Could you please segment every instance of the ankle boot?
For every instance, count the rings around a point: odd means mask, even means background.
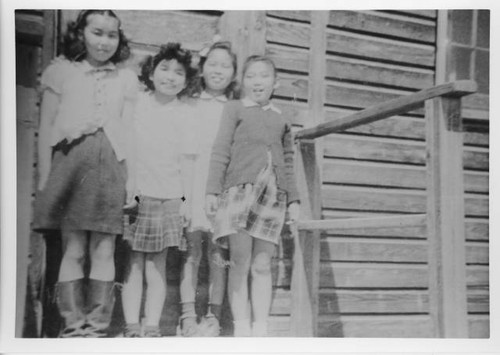
[[[97,337],[107,337],[107,329],[111,321],[112,314],[115,300],[114,287],[115,281],[103,281],[90,279],[87,298],[88,305],[87,312],[87,323],[85,329],[86,337],[96,338]]]
[[[59,311],[64,323],[64,328],[58,337],[66,338],[69,337],[78,337],[83,336],[82,328],[85,322],[83,290],[83,279],[79,279],[77,280],[58,282],[56,286],[56,300]]]

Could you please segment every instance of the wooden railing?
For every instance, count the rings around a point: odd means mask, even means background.
[[[474,93],[478,89],[474,81],[457,81],[437,86],[376,105],[340,119],[320,124],[297,132],[295,139],[299,141],[297,152],[297,175],[302,204],[302,220],[297,223],[298,236],[295,240],[292,281],[291,336],[317,336],[317,325],[320,264],[320,230],[379,227],[397,227],[426,225],[428,245],[430,315],[435,337],[464,337],[468,336],[465,267],[464,204],[463,169],[462,156],[463,146],[461,108],[461,97]],[[426,133],[427,203],[426,214],[369,218],[356,218],[321,220],[321,183],[314,139],[333,133],[408,112],[425,105]]]

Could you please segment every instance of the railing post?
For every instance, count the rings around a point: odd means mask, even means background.
[[[463,154],[463,144],[461,116],[461,102],[459,97],[439,97],[431,100],[427,100],[425,106],[427,138],[427,231],[429,247],[429,274],[430,312],[434,327],[434,336],[439,337],[446,337],[455,338],[468,336],[466,289],[464,217]]]
[[[320,234],[319,230],[311,231],[301,230],[295,241],[291,287],[292,298],[290,335],[295,337],[304,336],[317,336],[318,299],[319,287],[319,261]],[[301,219],[321,219],[321,183],[319,175],[319,168],[316,158],[316,150],[314,142],[300,142],[297,154],[297,175],[299,190],[301,198]]]

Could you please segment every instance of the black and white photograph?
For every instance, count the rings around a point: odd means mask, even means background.
[[[496,233],[490,174],[494,170],[494,115],[499,105],[489,98],[496,92],[493,66],[498,15],[493,1],[407,2],[340,2],[324,4],[245,3],[243,9],[222,4],[120,3],[112,1],[64,2],[34,1],[2,2],[1,82],[2,86],[1,295],[1,352],[240,352],[322,353],[343,351],[372,352],[397,351],[500,352],[498,313],[498,266]]]

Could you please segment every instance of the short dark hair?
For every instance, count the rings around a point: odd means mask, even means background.
[[[277,77],[277,71],[276,66],[272,59],[269,57],[262,55],[250,55],[245,61],[242,71],[242,76],[243,78],[250,65],[256,62],[262,62],[266,63],[272,67],[274,74],[275,77]]]
[[[154,56],[148,56],[141,66],[141,73],[139,77],[139,80],[146,85],[147,89],[152,91],[155,90],[154,85],[150,77],[151,77],[159,63],[165,60],[169,60],[176,59],[183,67],[186,74],[186,86],[178,95],[178,97],[191,94],[195,86],[196,77],[198,72],[197,69],[192,67],[192,55],[190,51],[182,48],[180,43],[175,43],[172,42],[162,45],[159,52]]]
[[[236,54],[232,50],[232,44],[228,41],[220,41],[214,43],[209,49],[205,57],[201,57],[199,66],[201,75],[203,73],[203,69],[207,59],[211,52],[217,49],[221,49],[226,51],[229,55],[231,59],[232,64],[234,71],[234,75],[232,80],[230,84],[225,88],[224,95],[229,99],[233,99],[239,96],[238,90],[237,73],[237,58]],[[202,75],[200,79],[200,84],[201,90],[206,89],[206,84]]]
[[[62,44],[64,56],[71,61],[81,61],[85,59],[87,52],[83,37],[83,32],[87,24],[87,20],[90,15],[99,14],[112,17],[118,20],[119,26],[119,42],[117,50],[110,59],[110,62],[116,64],[129,58],[130,54],[130,49],[128,45],[128,40],[125,36],[121,28],[121,21],[113,10],[82,10],[79,14],[76,20],[68,23],[67,30],[63,38],[63,44]]]

